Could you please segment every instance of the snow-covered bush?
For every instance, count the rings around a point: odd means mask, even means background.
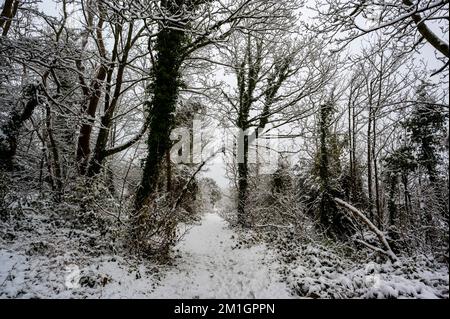
[[[296,294],[302,297],[315,298],[383,298],[448,298],[449,294],[448,287],[449,283],[448,268],[429,257],[420,256],[402,259],[396,263],[371,261],[361,255],[359,260],[351,259],[327,247],[315,244],[307,244],[282,251],[283,266],[281,270],[281,274]]]

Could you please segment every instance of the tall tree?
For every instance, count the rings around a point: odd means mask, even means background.
[[[446,129],[445,125],[449,114],[439,104],[438,106],[429,92],[432,88],[432,85],[423,82],[417,90],[417,99],[413,106],[412,113],[404,124],[410,135],[411,142],[415,145],[417,152],[417,158],[418,162],[426,171],[431,184],[435,184],[438,179],[438,166],[441,162],[441,153],[444,147],[443,141],[445,137]]]
[[[86,174],[90,156],[91,154],[91,136],[98,106],[104,91],[104,82],[106,78],[108,70],[107,60],[108,60],[106,47],[103,35],[106,14],[104,4],[100,0],[95,3],[89,0],[87,10],[92,11],[87,14],[90,18],[96,12],[98,16],[98,20],[95,28],[95,40],[100,59],[100,60],[96,69],[96,73],[88,89],[83,92],[86,93],[85,102],[82,107],[83,115],[84,117],[80,128],[77,149],[77,161],[79,165],[80,174]],[[80,85],[85,86],[85,81],[83,78]],[[93,22],[88,17],[88,24]],[[86,27],[91,28],[92,24]],[[79,76],[83,76],[81,72]]]
[[[336,105],[333,98],[327,102],[320,105],[318,119],[318,148],[315,163],[312,174],[317,176],[319,181],[319,202],[318,213],[321,225],[329,236],[336,237],[343,239],[353,231],[345,215],[340,212],[333,198],[341,197],[342,190],[339,184],[339,178],[341,174],[341,170],[340,159],[342,151],[342,144],[336,134],[332,132],[333,118],[336,111]]]
[[[155,49],[157,52],[155,63],[153,67],[152,73],[154,80],[151,89],[153,96],[152,101],[147,103],[147,110],[150,115],[150,131],[147,142],[148,148],[148,155],[145,161],[142,180],[136,195],[135,206],[137,212],[144,207],[145,203],[156,190],[157,185],[162,162],[171,145],[170,136],[174,120],[173,115],[175,111],[177,102],[179,89],[181,85],[180,78],[180,69],[184,52],[182,50],[187,41],[186,32],[186,24],[189,20],[186,18],[183,20],[175,21],[168,19],[164,22],[157,36],[157,41]],[[165,0],[160,2],[162,10],[170,17],[181,14],[186,5],[185,1],[181,0],[173,1]],[[186,8],[191,11],[196,8],[191,6]]]
[[[236,86],[229,90],[221,89],[224,100],[224,108],[219,114],[227,118],[239,131],[238,138],[238,151],[235,155],[237,160],[237,203],[238,219],[240,224],[246,226],[250,224],[247,208],[247,204],[250,173],[250,166],[249,155],[251,147],[259,148],[254,142],[259,138],[263,138],[264,133],[288,125],[311,114],[312,108],[303,102],[319,91],[334,73],[334,64],[315,50],[320,50],[320,46],[314,39],[307,37],[300,39],[294,37],[283,29],[290,23],[294,23],[295,18],[288,9],[297,4],[284,4],[280,2],[278,15],[268,16],[264,22],[265,26],[262,31],[245,33],[235,35],[227,51],[223,64],[229,67],[236,79]]]

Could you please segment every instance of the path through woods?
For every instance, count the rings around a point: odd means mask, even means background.
[[[279,276],[276,271],[277,265],[273,252],[264,245],[247,248],[236,248],[237,241],[235,232],[229,228],[228,223],[216,214],[206,214],[199,225],[194,226],[186,235],[183,240],[178,246],[182,257],[179,261],[179,266],[167,274],[161,283],[151,295],[155,298],[260,298],[264,299],[273,298],[292,298],[285,284],[279,281]]]

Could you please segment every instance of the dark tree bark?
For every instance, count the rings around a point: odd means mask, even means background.
[[[378,164],[376,148],[377,138],[377,131],[376,124],[377,122],[376,117],[376,113],[374,110],[374,114],[372,122],[373,122],[373,144],[372,149],[373,171],[374,176],[375,196],[375,205],[377,220],[378,228],[382,230],[383,214],[381,209],[380,196],[379,174],[378,169]]]
[[[171,194],[172,190],[172,166],[170,150],[166,152],[166,174],[167,182],[166,189],[169,194]]]
[[[249,149],[248,140],[248,136],[244,136],[241,140],[244,143],[241,148],[243,152],[243,157],[242,155],[243,162],[238,164],[238,223],[243,226],[248,226],[248,217],[246,211],[246,204],[248,196],[248,153]]]
[[[0,15],[0,27],[2,30],[2,37],[6,37],[8,33],[12,23],[12,19],[14,18],[17,13],[17,12],[19,5],[19,0],[6,0],[2,11]]]
[[[349,160],[349,167],[350,185],[348,197],[350,202],[353,200],[354,186],[354,166],[353,143],[353,133],[354,133],[352,124],[353,118],[352,114],[353,92],[354,94],[353,85],[353,79],[351,85],[350,90],[350,94],[348,104],[348,138]]]
[[[174,121],[174,114],[180,86],[180,73],[179,69],[181,64],[182,48],[185,41],[185,26],[181,26],[172,20],[164,21],[165,26],[158,32],[156,50],[158,52],[153,70],[154,82],[152,89],[154,94],[152,103],[147,103],[147,108],[151,115],[150,124],[150,131],[147,142],[148,148],[148,154],[145,161],[143,174],[141,183],[136,195],[135,204],[136,211],[140,211],[143,207],[151,195],[155,193],[157,186],[162,164],[164,157],[171,145],[170,136]],[[184,1],[162,1],[161,6],[170,16],[177,13]]]
[[[79,134],[77,149],[77,155],[76,157],[79,167],[80,174],[85,175],[87,172],[87,167],[91,152],[91,147],[90,147],[93,124],[94,124],[97,110],[104,88],[104,82],[107,76],[108,68],[104,61],[106,60],[106,50],[103,37],[104,13],[104,9],[100,1],[98,6],[99,14],[99,19],[96,28],[96,37],[99,53],[103,61],[101,62],[95,78],[91,84],[90,89],[90,93],[86,97],[87,99],[84,114],[87,117],[82,124]],[[81,79],[83,83],[85,79]]]
[[[369,216],[369,218],[372,223],[374,219],[373,208],[373,191],[372,180],[373,176],[372,169],[372,118],[372,111],[370,107],[369,114],[369,119],[367,137],[367,171],[368,193]]]
[[[132,46],[133,25],[131,22],[128,32],[127,40],[122,58],[120,60],[117,72],[114,91],[111,97],[109,93],[111,87],[112,75],[114,68],[110,67],[107,77],[107,93],[105,99],[104,114],[101,118],[101,125],[92,157],[89,164],[88,176],[92,177],[99,174],[105,159],[108,155],[106,149],[110,133],[110,129],[113,122],[113,117],[121,94],[124,74],[127,63],[130,50]],[[111,60],[114,61],[117,59],[117,48],[119,40],[119,32],[121,32],[121,26],[117,26],[116,31],[116,39]]]
[[[106,67],[102,65],[98,72],[95,80],[92,87],[93,93],[89,101],[87,106],[85,115],[88,117],[82,125],[80,131],[78,140],[77,155],[77,161],[79,164],[79,169],[81,174],[85,176],[91,149],[90,145],[93,126],[95,119],[97,109],[102,93],[103,86],[103,82],[106,77]]]
[[[248,174],[249,170],[248,163],[249,146],[252,142],[247,134],[249,127],[249,115],[253,100],[253,95],[256,88],[261,67],[262,57],[262,42],[252,43],[251,35],[248,35],[247,42],[246,52],[237,74],[239,97],[239,112],[236,124],[241,131],[242,136],[239,136],[239,142],[244,144],[239,146],[237,151],[243,153],[238,155],[238,218],[238,223],[243,226],[249,226],[249,222],[246,210],[246,204],[248,196]],[[267,123],[267,116],[263,116],[260,122],[260,128],[264,128]],[[252,46],[256,45],[256,53],[252,54]],[[251,138],[254,139],[257,135],[256,131]],[[266,101],[266,108],[271,106]]]
[[[39,104],[38,94],[39,86],[31,85],[25,89],[25,99],[27,100],[22,110],[13,110],[9,120],[0,128],[3,134],[0,138],[0,168],[8,170],[13,170],[13,160],[16,154],[19,132],[25,122],[30,119],[35,109]]]
[[[54,176],[52,177],[55,182],[56,190],[57,194],[56,199],[59,200],[61,196],[63,188],[62,174],[60,158],[58,147],[55,140],[53,132],[53,126],[50,107],[47,104],[46,109],[46,124],[47,134],[49,138],[50,148],[51,153],[53,162],[53,170]]]
[[[255,36],[255,40],[249,35],[247,41],[247,46],[245,56],[240,66],[236,69],[239,95],[237,127],[241,130],[240,142],[244,144],[238,149],[244,153],[239,155],[238,172],[238,221],[241,226],[250,226],[246,209],[246,204],[248,196],[249,162],[249,148],[258,136],[258,131],[263,130],[269,122],[271,110],[276,96],[285,80],[291,75],[289,69],[292,61],[287,57],[278,61],[274,62],[272,73],[268,76],[266,86],[264,93],[264,106],[259,116],[252,122],[249,118],[253,103],[256,101],[254,97],[256,86],[262,82],[260,78],[263,60],[263,50],[264,42],[259,40]],[[256,130],[247,136],[248,130],[253,127]],[[251,48],[256,47],[255,53]]]
[[[437,50],[441,53],[448,58],[450,57],[449,45],[440,39],[427,25],[424,21],[423,17],[419,13],[412,15],[412,19],[416,25],[419,32],[422,36],[424,38]],[[410,0],[403,0],[404,4],[409,7],[413,7],[414,3]]]

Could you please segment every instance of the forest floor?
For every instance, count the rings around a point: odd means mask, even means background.
[[[197,224],[187,226],[182,239],[175,248],[173,260],[169,264],[161,265],[134,258],[128,254],[120,254],[120,245],[114,242],[114,236],[108,236],[103,227],[93,225],[86,228],[87,221],[76,217],[66,217],[58,211],[43,213],[28,211],[23,214],[0,223],[0,298],[214,298],[241,298],[245,299],[262,298],[426,298],[449,298],[449,285],[448,266],[425,256],[404,259],[397,265],[386,262],[373,262],[373,257],[355,262],[338,255],[328,248],[313,243],[298,245],[286,238],[269,240],[270,244],[262,244],[252,239],[252,235],[234,229],[217,213],[206,213]]]

